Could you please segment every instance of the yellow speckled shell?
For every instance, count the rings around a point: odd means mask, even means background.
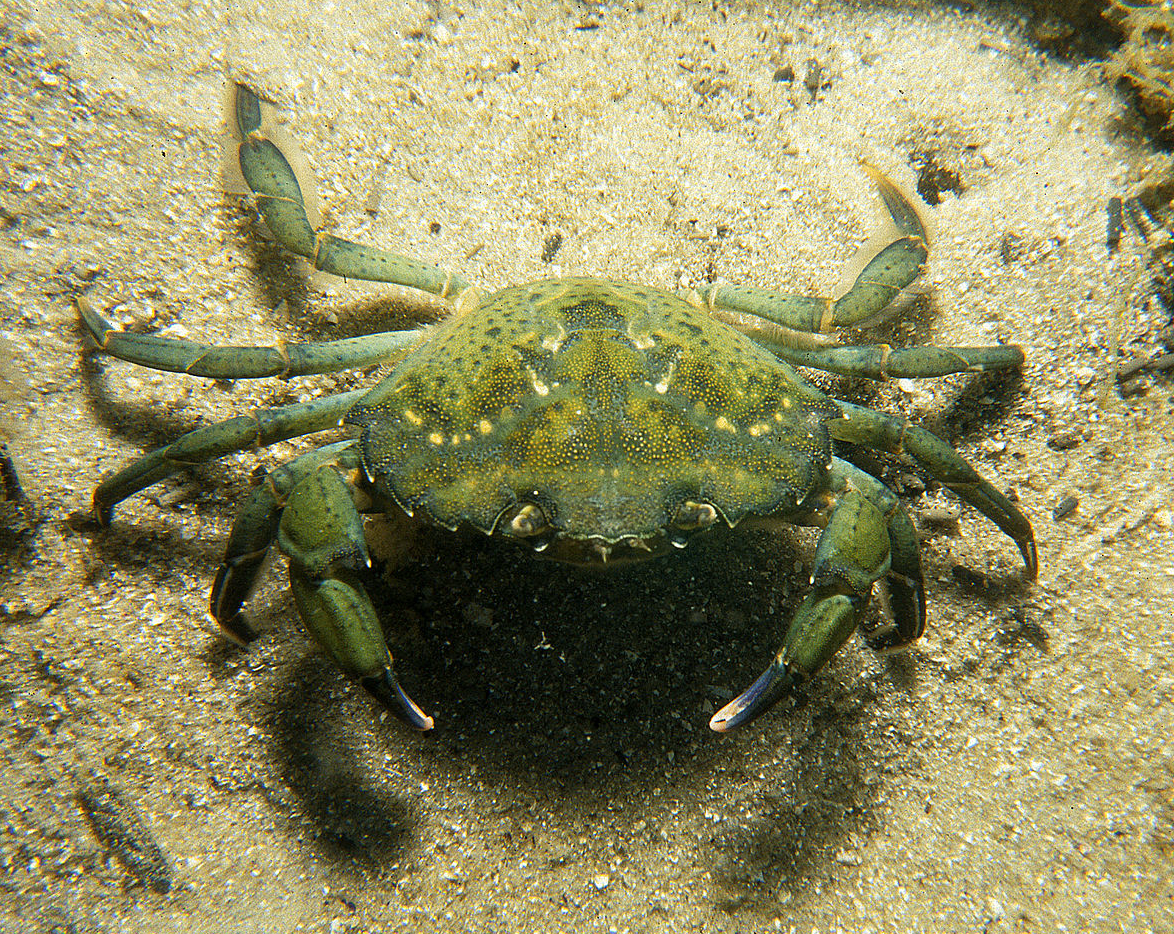
[[[685,500],[711,502],[731,526],[748,515],[792,514],[823,489],[831,452],[825,421],[840,414],[836,406],[765,349],[669,292],[605,280],[573,277],[500,290],[468,313],[445,322],[350,411],[346,421],[361,428],[362,464],[378,489],[408,511],[453,529],[465,521],[488,533],[504,510],[521,501],[539,503],[562,536],[607,541],[653,537],[665,528]]]

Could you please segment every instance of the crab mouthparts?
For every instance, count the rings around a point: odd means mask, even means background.
[[[625,539],[618,543],[609,543],[599,539],[589,539],[588,543],[590,550],[597,554],[602,563],[606,564],[617,546],[621,545],[632,551],[651,554],[653,550],[647,539],[633,537]],[[641,557],[641,555],[634,555],[631,557]]]
[[[562,562],[584,566],[607,566],[639,561],[662,551],[665,544],[664,535],[645,537],[632,536],[616,540],[610,540],[599,537],[577,538],[559,535],[529,541],[535,551],[547,558]]]

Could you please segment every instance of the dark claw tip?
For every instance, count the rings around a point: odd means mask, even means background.
[[[378,675],[362,678],[360,682],[364,688],[378,700],[386,709],[403,722],[414,729],[422,732],[430,730],[434,727],[434,721],[432,717],[425,714],[419,706],[407,695],[399,684],[392,670],[388,666]]]
[[[786,667],[775,663],[770,667],[745,691],[714,714],[709,723],[710,730],[721,733],[728,732],[750,722],[790,693],[803,679]]]
[[[103,528],[107,527],[111,524],[113,517],[113,506],[107,505],[99,502],[95,499],[92,506],[92,515],[98,526]]]
[[[1036,580],[1038,573],[1038,558],[1034,536],[1026,542],[1020,542],[1019,546],[1025,562],[1027,578],[1030,582]]]
[[[244,647],[257,638],[258,633],[248,622],[243,613],[238,612],[225,621],[217,620],[220,630],[226,637],[240,646]]]

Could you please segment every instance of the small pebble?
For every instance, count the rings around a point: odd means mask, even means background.
[[[925,524],[946,529],[956,528],[959,520],[959,512],[949,507],[935,506],[929,506],[919,510],[918,515]]]
[[[1023,237],[1013,232],[1008,231],[1002,237],[1000,243],[1000,255],[1004,264],[1009,264],[1020,258],[1025,253],[1025,242]]]
[[[915,474],[906,473],[899,476],[898,483],[903,492],[910,494],[920,494],[926,490],[926,486],[923,480]]]
[[[1062,431],[1054,434],[1050,437],[1047,443],[1052,449],[1060,451],[1072,449],[1080,445],[1082,440],[1078,432],[1072,431]]]
[[[1052,511],[1054,520],[1058,521],[1063,519],[1072,514],[1077,508],[1079,504],[1079,500],[1074,495],[1067,495],[1058,502],[1054,507]]]
[[[563,242],[562,233],[556,232],[550,235],[545,239],[541,256],[542,261],[545,263],[551,263],[561,247]]]
[[[999,900],[993,897],[987,897],[987,909],[991,922],[996,922],[1004,918],[1006,914],[1004,907]]]
[[[811,96],[813,103],[821,86],[822,72],[822,67],[816,58],[808,58],[804,64],[805,71],[804,78],[804,85]]]

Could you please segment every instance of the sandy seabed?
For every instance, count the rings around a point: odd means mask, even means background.
[[[1150,373],[1119,390],[1112,351],[1143,354],[1169,322],[1132,233],[1113,257],[1105,247],[1108,198],[1132,194],[1156,161],[1127,109],[1088,63],[1056,61],[1031,46],[1008,4],[967,12],[934,3],[639,4],[446,3],[99,3],[2,4],[0,159],[0,336],[6,344],[10,453],[41,521],[30,527],[10,512],[1,550],[0,929],[7,931],[618,931],[1142,931],[1174,929],[1172,386]],[[907,655],[880,659],[854,640],[805,695],[734,736],[711,735],[705,721],[771,657],[810,572],[811,536],[713,535],[676,556],[608,574],[580,574],[476,537],[427,532],[378,595],[402,678],[439,724],[424,740],[389,722],[303,638],[281,573],[271,574],[252,604],[266,635],[245,651],[226,644],[206,617],[206,592],[253,470],[287,461],[306,441],[233,456],[177,477],[125,502],[108,530],[87,519],[89,494],[100,475],[202,423],[351,386],[361,375],[234,384],[156,373],[88,354],[71,301],[80,292],[122,326],[223,343],[326,339],[442,312],[433,300],[310,274],[257,237],[242,206],[219,185],[219,110],[228,78],[244,78],[277,101],[309,156],[332,231],[434,261],[490,288],[551,275],[598,274],[676,290],[716,278],[825,294],[874,225],[875,201],[858,159],[939,194],[929,269],[903,310],[878,336],[893,343],[1022,344],[1028,357],[1020,377],[884,383],[819,377],[825,390],[912,418],[945,436],[1032,517],[1040,552],[1040,580],[1028,585],[1011,541],[902,461],[874,456],[859,461],[899,489],[923,531],[930,631]],[[1059,521],[1052,510],[1069,496],[1079,505]]]

